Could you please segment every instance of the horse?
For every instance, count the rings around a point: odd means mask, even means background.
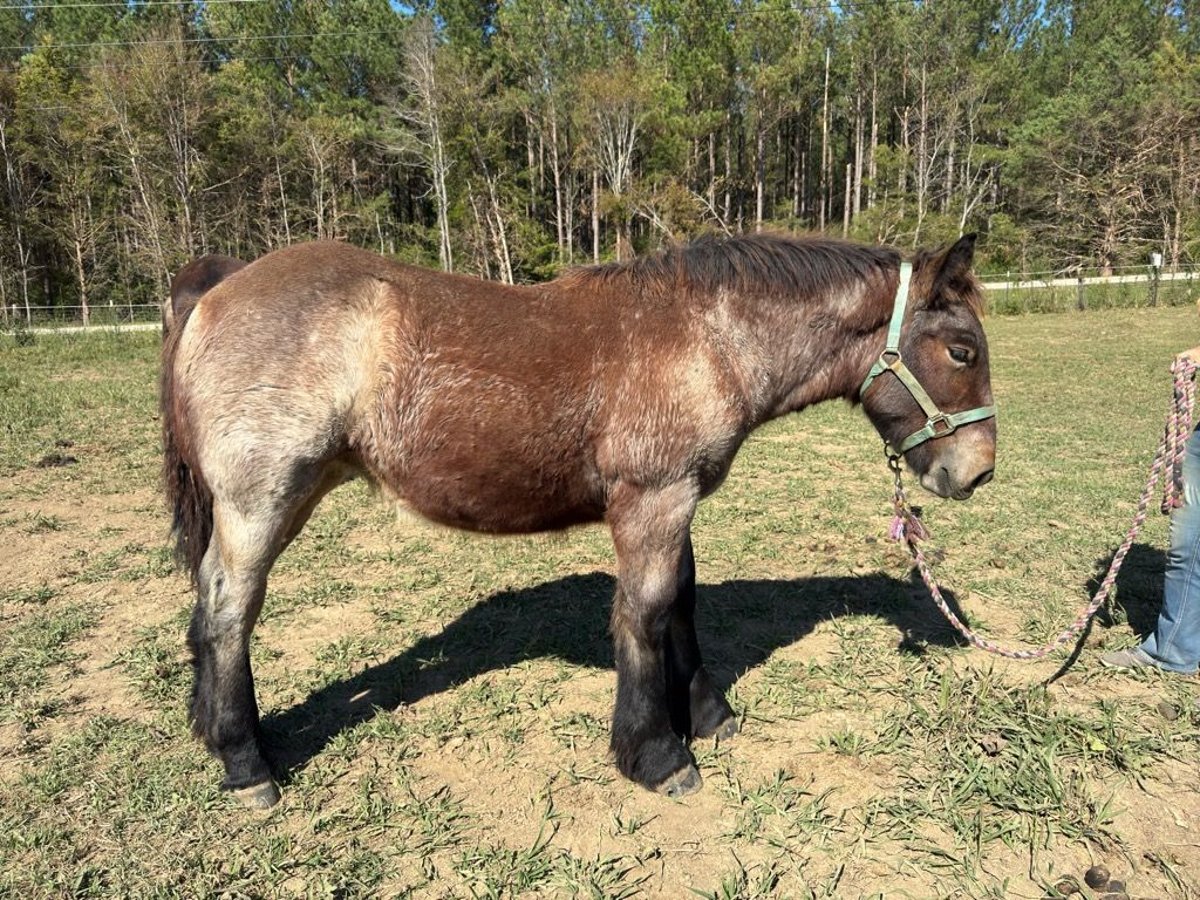
[[[487,534],[530,533],[604,522],[616,548],[617,588],[610,615],[617,676],[610,745],[615,765],[629,780],[675,798],[702,786],[688,741],[735,735],[738,717],[705,669],[695,628],[695,563],[690,528],[697,503],[720,487],[741,444],[754,429],[772,419],[836,397],[857,404],[927,490],[962,501],[993,476],[996,432],[980,286],[972,271],[974,235],[904,262],[896,250],[814,237],[759,235],[702,239],[633,260],[574,269],[545,284],[513,286],[413,267],[335,241],[291,245],[229,272],[177,316],[163,343],[160,393],[166,488],[178,558],[191,576],[197,597],[187,634],[195,671],[190,716],[193,732],[224,765],[222,786],[251,808],[268,808],[281,799],[261,739],[247,643],[265,598],[268,572],[328,492],[351,478],[365,477],[390,499],[439,524]]]
[[[183,266],[171,281],[169,289],[170,302],[163,306],[162,314],[163,336],[165,337],[175,322],[185,315],[201,296],[226,277],[247,265],[243,260],[223,255],[213,254],[196,258]]]

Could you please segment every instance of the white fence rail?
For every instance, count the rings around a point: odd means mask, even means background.
[[[1194,270],[1184,270],[1154,275],[1144,271],[1138,274],[1078,277],[1061,277],[1046,279],[1035,279],[1012,281],[984,281],[983,286],[987,291],[1037,289],[1059,287],[1072,287],[1108,284],[1148,284],[1155,281],[1160,282],[1186,281],[1200,279],[1200,273]]]
[[[1200,266],[1158,272],[1145,265],[1116,270],[1113,274],[1064,276],[1061,272],[1021,273],[1016,279],[1010,276],[1002,280],[991,278],[982,282],[993,310],[1000,314],[1109,307],[1141,307],[1157,305],[1182,305],[1200,302]],[[83,307],[76,305],[40,306],[0,305],[0,332],[73,333],[91,330],[149,331],[161,328],[161,308],[159,304],[92,304],[88,310],[88,322],[84,324]]]

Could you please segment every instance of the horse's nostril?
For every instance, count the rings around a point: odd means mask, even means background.
[[[971,489],[972,491],[986,484],[992,480],[994,472],[994,469],[990,468],[983,472],[972,482]]]

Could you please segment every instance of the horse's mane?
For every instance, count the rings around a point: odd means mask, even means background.
[[[650,255],[623,262],[613,262],[576,268],[562,276],[562,280],[576,284],[590,280],[606,283],[625,282],[639,292],[659,290],[713,292],[726,289],[748,294],[776,294],[803,296],[872,279],[884,279],[898,268],[901,257],[899,251],[822,237],[792,237],[774,232],[732,237],[705,236],[686,244],[670,246]],[[955,293],[978,314],[982,314],[984,302],[978,283],[972,278]],[[922,250],[915,261],[917,266],[933,257]]]
[[[899,264],[899,254],[891,250],[818,237],[797,238],[775,233],[729,237],[705,236],[686,244],[669,246],[655,253],[623,262],[611,262],[572,270],[565,278],[592,279],[608,282],[627,279],[640,288],[664,287],[715,291],[723,288],[752,293],[804,293],[874,277]]]

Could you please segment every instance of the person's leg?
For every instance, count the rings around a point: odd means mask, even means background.
[[[1164,584],[1164,600],[1155,631],[1138,648],[1162,669],[1189,674],[1195,673],[1200,663],[1200,437],[1195,432],[1188,442],[1183,468],[1183,505],[1172,514]]]

